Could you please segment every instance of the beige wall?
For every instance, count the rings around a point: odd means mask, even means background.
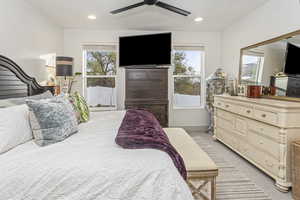
[[[44,65],[44,61],[40,59],[40,56],[49,53],[56,53],[61,54],[63,51],[63,29],[58,26],[45,17],[24,0],[1,0],[0,7],[0,54],[12,59],[24,69],[26,73],[40,81],[44,80],[47,76]]]
[[[267,3],[255,10],[238,21],[225,29],[222,34],[222,62],[227,72],[228,72],[234,76],[237,77],[239,69],[239,65],[240,49],[247,46],[263,41],[300,29],[300,5],[299,0],[269,0]]]

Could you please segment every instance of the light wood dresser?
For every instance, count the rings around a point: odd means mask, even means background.
[[[283,192],[287,192],[292,185],[291,176],[291,143],[296,140],[300,140],[300,103],[266,99],[252,99],[244,97],[223,96],[215,96],[214,101],[214,138],[222,142],[243,157],[270,176],[275,179],[277,189]]]

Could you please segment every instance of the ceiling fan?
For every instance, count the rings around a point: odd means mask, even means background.
[[[168,10],[184,16],[187,16],[192,13],[191,12],[184,10],[168,4],[162,2],[157,0],[143,0],[145,1],[135,4],[119,9],[110,12],[113,14],[117,14],[131,9],[145,5],[154,5]]]

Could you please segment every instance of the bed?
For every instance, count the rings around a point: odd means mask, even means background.
[[[112,111],[110,112],[98,112],[92,113],[90,121],[79,125],[79,132],[64,141],[44,147],[39,147],[32,141],[22,144],[7,152],[0,155],[0,199],[23,200],[52,200],[56,199],[63,200],[93,200],[97,199],[108,200],[193,200],[192,195],[186,183],[175,167],[170,157],[162,151],[150,149],[134,150],[124,149],[117,145],[114,140],[126,111]],[[47,89],[38,85],[34,79],[27,76],[16,63],[7,58],[0,56],[0,98],[4,99],[19,96],[28,96],[41,93]],[[9,80],[4,79],[4,74],[10,74]]]

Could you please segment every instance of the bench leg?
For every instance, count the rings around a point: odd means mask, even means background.
[[[216,177],[214,177],[213,179],[212,177],[211,184],[211,200],[216,200]]]
[[[213,178],[201,179],[193,179],[195,180],[202,181],[202,182],[199,186],[195,187],[192,182],[188,180],[187,182],[190,188],[193,195],[196,199],[200,199],[197,197],[199,197],[204,200],[216,200],[216,177],[211,177]],[[206,194],[201,190],[205,190],[205,188],[209,188],[209,187],[207,187],[210,182],[210,185],[210,196],[206,196]]]

